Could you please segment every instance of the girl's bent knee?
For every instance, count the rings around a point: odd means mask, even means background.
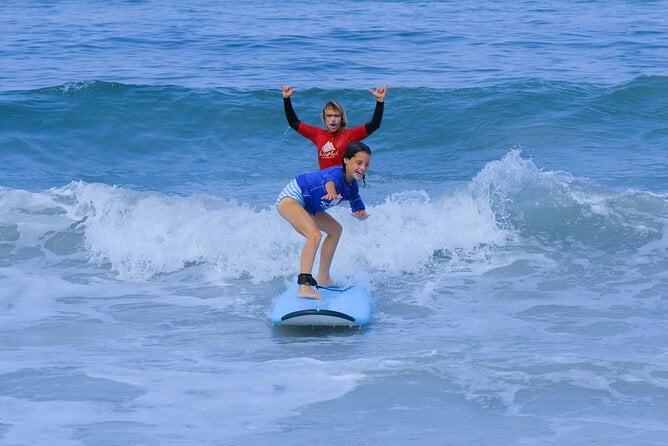
[[[309,232],[305,234],[307,241],[319,244],[322,238],[322,234],[319,230],[317,231]]]
[[[343,231],[343,227],[337,222],[336,224],[332,225],[328,228],[327,234],[332,237],[339,238],[341,237]]]

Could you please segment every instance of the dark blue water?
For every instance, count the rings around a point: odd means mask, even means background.
[[[666,1],[565,2],[288,2],[199,2],[118,1],[4,2],[0,5],[0,349],[0,444],[32,445],[384,443],[391,444],[660,445],[668,439],[668,363],[665,350],[668,283],[668,175],[668,26]],[[341,206],[331,213],[345,228],[333,265],[338,277],[367,286],[375,301],[374,319],[363,331],[286,333],[271,327],[268,316],[271,300],[296,276],[302,240],[273,209],[276,194],[297,173],[317,168],[314,146],[286,125],[279,86],[294,85],[293,103],[301,120],[318,126],[321,106],[332,98],[344,104],[352,125],[369,121],[375,102],[368,88],[390,84],[382,127],[366,140],[374,152],[363,198],[372,217],[358,223]]]

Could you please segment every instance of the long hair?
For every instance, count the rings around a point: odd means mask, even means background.
[[[342,105],[334,101],[328,101],[324,106],[322,110],[322,117],[323,123],[326,123],[325,115],[327,108],[332,108],[336,110],[340,113],[341,117],[341,129],[345,129],[347,125],[347,121],[346,114],[345,110]]]
[[[346,170],[346,167],[344,159],[351,159],[359,152],[365,152],[371,156],[371,149],[365,143],[358,141],[349,144],[346,148],[342,157],[342,164],[344,175]],[[365,174],[362,178],[363,183],[363,187],[366,187]]]

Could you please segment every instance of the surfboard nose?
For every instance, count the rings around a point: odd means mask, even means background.
[[[362,326],[370,321],[372,313],[372,301],[367,289],[360,286],[351,286],[343,288],[318,288],[323,296],[322,300],[299,298],[295,296],[297,285],[291,284],[288,289],[274,299],[270,315],[273,325],[316,326]]]

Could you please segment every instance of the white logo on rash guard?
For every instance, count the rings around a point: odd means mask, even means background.
[[[330,141],[321,147],[320,154],[321,158],[334,158],[336,155],[336,148],[331,141]]]

